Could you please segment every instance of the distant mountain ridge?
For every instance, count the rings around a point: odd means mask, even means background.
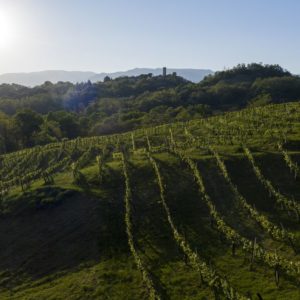
[[[135,68],[130,70],[111,73],[102,73],[96,74],[92,77],[89,79],[93,82],[98,81],[102,81],[106,75],[114,79],[115,78],[123,76],[138,76],[142,74],[146,74],[151,73],[155,76],[163,74],[162,73],[162,68]],[[171,68],[167,68],[167,74],[171,74],[175,72],[177,73],[177,75],[182,77],[193,82],[199,82],[207,75],[215,73],[211,70],[207,69],[185,69]]]
[[[115,78],[123,76],[138,76],[142,74],[146,74],[151,73],[155,76],[162,74],[162,68],[135,68],[130,70],[110,73],[106,73],[104,72],[100,73],[79,71],[73,71],[53,70],[36,72],[22,73],[8,73],[0,75],[0,84],[6,83],[11,84],[13,83],[31,87],[43,84],[46,80],[54,83],[61,81],[68,81],[74,83],[81,82],[85,82],[89,80],[92,82],[102,81],[107,76],[108,76],[114,79]],[[167,70],[167,74],[177,73],[177,75],[182,77],[193,82],[198,82],[202,80],[205,76],[213,73],[213,71],[208,69],[181,69],[171,68]]]
[[[91,77],[96,75],[96,73],[92,72],[71,71],[55,70],[50,70],[48,71],[33,72],[25,73],[8,73],[0,75],[0,84],[6,83],[9,84],[18,84],[31,87],[43,84],[46,81],[50,81],[54,83],[61,81],[68,81],[76,83],[77,82],[87,81]]]

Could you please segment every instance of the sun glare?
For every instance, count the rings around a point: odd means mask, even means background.
[[[0,11],[0,48],[5,48],[9,47],[12,43],[14,39],[14,28],[13,24],[12,19],[8,14],[2,11]]]

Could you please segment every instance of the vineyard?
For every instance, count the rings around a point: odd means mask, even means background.
[[[285,103],[241,110],[207,118],[139,129],[127,133],[66,140],[0,156],[0,197],[1,201],[0,238],[0,299],[226,299],[230,300],[263,299],[300,299],[300,103]]]

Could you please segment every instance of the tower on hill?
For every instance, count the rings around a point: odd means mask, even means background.
[[[165,67],[163,67],[163,76],[166,77],[167,73],[167,68]]]

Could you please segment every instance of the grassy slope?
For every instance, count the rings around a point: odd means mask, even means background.
[[[97,180],[97,167],[91,164],[81,170],[88,182],[89,187],[74,185],[70,170],[55,176],[55,184],[44,187],[42,180],[36,182],[24,193],[18,188],[1,202],[0,235],[0,299],[148,299],[147,292],[128,248],[125,229],[123,194],[124,182],[120,161],[110,159],[106,166],[104,183],[100,185]],[[198,192],[197,187],[187,167],[174,156],[167,153],[154,154],[161,167],[162,176],[167,188],[166,198],[176,225],[199,255],[213,266],[217,267],[241,293],[251,296],[255,299],[258,292],[266,299],[300,299],[300,293],[296,279],[281,276],[279,288],[275,286],[274,271],[257,262],[251,271],[249,265],[249,256],[238,249],[236,257],[232,257],[230,246],[210,224],[209,213]],[[157,288],[164,299],[214,299],[211,291],[202,285],[198,274],[192,270],[173,238],[160,202],[159,191],[153,170],[146,157],[142,155],[135,155],[130,158],[129,167],[133,196],[133,231],[138,251],[151,274]],[[273,240],[239,207],[216,165],[215,158],[195,151],[190,153],[197,162],[208,192],[225,221],[242,235],[250,239],[256,238],[265,248],[275,250],[282,255],[294,260],[300,260],[300,255],[295,255],[290,246]],[[274,205],[274,201],[257,180],[248,161],[238,152],[236,147],[219,147],[219,151],[222,155],[233,181],[247,200],[276,224],[281,224],[300,237],[300,225]],[[279,190],[290,197],[299,200],[300,196],[299,178],[295,179],[278,153],[260,150],[255,157],[263,172]],[[294,150],[293,160],[300,163],[299,140],[295,135],[295,141],[290,141],[289,148]]]
[[[69,173],[58,175],[52,187],[35,186],[24,195],[13,196],[9,201],[15,205],[1,218],[0,231],[0,241],[7,246],[0,249],[1,286],[0,299],[147,299],[147,294],[128,250],[123,219],[122,179],[120,163],[114,162],[109,164],[111,180],[98,190],[96,182],[96,167],[89,167],[83,170],[92,187],[87,191],[72,185],[72,179]],[[275,285],[272,271],[256,263],[254,271],[249,271],[249,264],[240,250],[234,259],[230,252],[230,248],[209,225],[208,213],[200,198],[189,171],[174,157],[167,154],[156,155],[162,167],[162,172],[168,192],[167,198],[177,225],[200,255],[224,272],[230,281],[245,294],[259,292],[267,299],[296,299],[300,296],[294,281],[283,278],[278,289]],[[159,200],[158,189],[153,172],[145,157],[135,157],[130,163],[134,200],[134,233],[137,239],[138,248],[151,272],[159,289],[166,299],[198,299],[205,296],[212,297],[208,289],[200,285],[199,277],[185,262],[185,258],[174,242]],[[269,247],[280,247],[277,243],[269,239],[253,221],[245,220],[244,212],[231,208],[235,205],[230,194],[212,159],[200,159],[199,167],[205,176],[208,191],[227,222],[249,238],[258,237],[260,241]],[[259,185],[244,159],[228,158],[227,163],[233,178],[247,198],[263,211],[272,216],[272,210],[268,207],[272,200]],[[280,181],[273,180],[282,190],[298,196],[300,191],[299,186],[279,159],[269,167],[264,167],[264,162],[271,158],[271,154],[260,161],[266,174],[270,175],[280,172]],[[286,216],[279,214],[280,220],[296,232],[300,229],[298,224],[286,220]],[[293,258],[292,250],[287,245],[278,250]]]

